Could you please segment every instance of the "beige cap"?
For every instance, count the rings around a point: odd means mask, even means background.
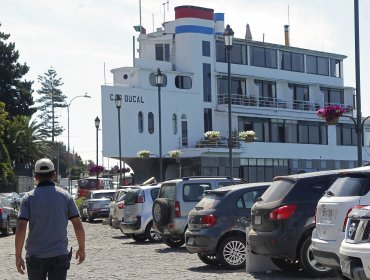
[[[50,159],[46,158],[41,158],[43,159],[38,160],[35,165],[35,173],[48,173],[54,171],[54,165],[52,161]]]

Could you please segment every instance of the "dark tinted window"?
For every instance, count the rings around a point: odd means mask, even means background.
[[[271,185],[264,193],[261,198],[263,203],[277,201],[283,199],[289,192],[293,187],[295,183],[296,182],[288,180],[282,179],[280,180],[274,181]]]
[[[81,179],[79,180],[78,181],[78,187],[81,189],[97,189],[97,180],[95,179]]]
[[[219,62],[226,62],[225,47],[225,45],[223,41],[216,41],[216,61]]]
[[[248,191],[242,194],[240,198],[237,200],[236,207],[239,208],[245,208],[249,209],[252,208],[253,204],[256,202],[257,198],[259,198],[263,192],[262,190],[256,190],[252,191]]]
[[[329,189],[329,191],[334,194],[333,195],[337,197],[350,196],[362,196],[366,194],[369,190],[369,179],[365,176],[363,176],[359,174],[357,175],[354,174],[347,177],[342,177],[337,179],[332,185]]]
[[[295,188],[289,193],[289,198],[295,202],[312,201],[317,201],[324,195],[326,190],[330,187],[331,184],[335,179],[334,175],[333,177],[326,177],[311,179],[310,178],[301,180],[297,183]]]
[[[210,42],[208,41],[202,41],[202,55],[204,56],[208,56],[209,58],[210,54]]]
[[[140,189],[137,189],[133,190],[129,190],[125,196],[124,199],[125,204],[128,205],[132,205],[136,203],[137,199],[138,196],[141,190]]]
[[[160,188],[154,188],[156,189],[152,189],[150,193],[153,201],[158,197],[159,189]]]
[[[176,186],[175,184],[166,184],[161,186],[160,191],[158,197],[162,198],[166,198],[171,200],[175,200]]]
[[[184,201],[188,201],[189,202],[194,201],[192,202],[199,201],[203,198],[204,189],[205,190],[210,189],[210,185],[208,184],[192,183],[194,184],[185,184],[183,187],[183,195]]]

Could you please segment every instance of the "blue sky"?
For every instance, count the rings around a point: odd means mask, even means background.
[[[37,77],[53,67],[64,82],[62,90],[67,97],[67,102],[77,95],[82,95],[86,92],[93,98],[89,99],[78,98],[73,101],[70,108],[70,147],[81,155],[83,160],[96,159],[96,130],[93,122],[97,115],[101,119],[100,98],[100,86],[105,82],[112,83],[111,69],[124,66],[132,66],[132,38],[137,35],[132,26],[139,24],[139,0],[0,0],[0,13],[1,31],[11,34],[10,40],[16,44],[16,48],[20,53],[20,63],[26,62],[30,69],[26,79],[35,81],[33,89],[37,90],[40,86],[37,81]],[[288,23],[288,6],[289,8],[290,38],[291,46],[342,54],[348,57],[344,62],[344,80],[345,86],[355,87],[354,18],[354,1],[348,0],[227,0],[186,0],[169,0],[169,5],[164,5],[165,0],[141,0],[142,24],[149,33],[160,26],[164,19],[168,21],[174,19],[174,7],[182,5],[193,5],[212,8],[217,12],[225,13],[225,25],[230,24],[237,38],[244,38],[246,23],[250,25],[253,40],[280,44],[284,44],[284,25]],[[364,117],[370,115],[370,74],[370,0],[360,0],[360,40],[362,109]],[[57,140],[67,143],[67,109],[61,109],[58,113],[66,130]],[[104,166],[117,164],[112,160],[104,159]],[[99,156],[101,162],[101,140]],[[34,100],[38,98],[35,92]]]

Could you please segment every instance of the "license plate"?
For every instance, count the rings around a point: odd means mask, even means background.
[[[331,210],[323,209],[322,213],[322,217],[325,218],[325,219],[330,221],[332,217],[332,212]]]
[[[187,240],[187,245],[193,245],[194,243],[194,238],[193,237],[189,237]]]
[[[349,261],[341,260],[340,262],[342,273],[345,274],[350,275],[350,263]]]
[[[83,214],[87,214],[87,209],[85,208],[83,208]]]
[[[254,219],[254,223],[259,225],[260,223],[261,225],[262,218],[261,220],[261,216],[255,216]]]
[[[132,215],[126,215],[124,219],[126,220],[124,221],[131,222],[133,220],[132,217]]]

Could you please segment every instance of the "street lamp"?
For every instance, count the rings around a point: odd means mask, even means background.
[[[158,116],[159,126],[158,124],[159,132],[159,157],[160,175],[159,173],[160,182],[162,182],[162,166],[163,162],[162,155],[162,144],[161,125],[161,88],[163,84],[163,75],[159,68],[158,67],[157,72],[155,75],[156,85],[158,89]]]
[[[119,185],[121,185],[122,175],[121,154],[121,130],[120,119],[120,115],[121,103],[122,99],[121,95],[117,94],[116,94],[114,99],[118,114],[118,132],[119,150]],[[124,179],[125,181],[125,178]]]
[[[232,129],[231,108],[231,52],[233,41],[233,39],[234,33],[229,24],[228,24],[225,29],[223,34],[224,36],[225,43],[225,47],[227,52],[228,74],[228,127],[229,131],[228,136],[229,160],[229,167],[230,169],[229,174],[232,178],[233,174],[232,153],[232,144],[233,146],[232,137]]]
[[[97,116],[95,119],[96,135],[96,166],[98,166],[98,132],[100,124],[100,120]],[[97,184],[98,182],[98,171],[97,169],[96,180],[97,178]]]
[[[70,168],[69,160],[70,150],[70,107],[73,100],[80,97],[89,98],[91,98],[91,96],[87,95],[87,93],[84,94],[86,95],[80,95],[73,97],[67,105],[67,130],[68,132],[67,137],[68,145],[67,143],[68,156],[67,163],[68,181],[68,186],[70,193],[71,191],[71,187],[70,172],[69,168]]]

